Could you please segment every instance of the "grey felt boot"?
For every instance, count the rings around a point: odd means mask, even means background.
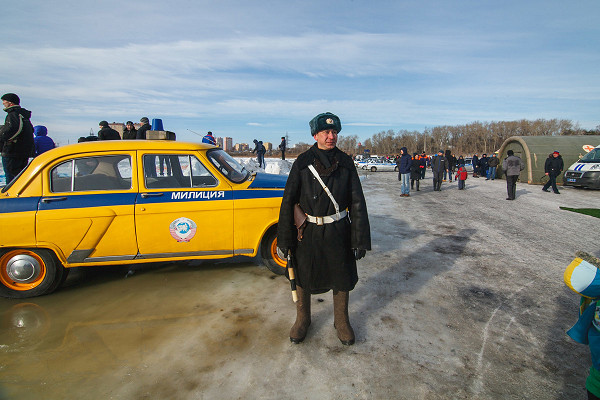
[[[297,315],[295,323],[290,331],[290,341],[296,344],[300,343],[305,339],[309,325],[311,324],[311,306],[310,304],[311,296],[310,292],[306,291],[299,286],[297,286],[298,303],[296,303]]]
[[[334,327],[336,328],[338,337],[343,345],[353,345],[355,342],[355,337],[354,332],[350,324],[348,315],[349,291],[333,291],[334,313]]]

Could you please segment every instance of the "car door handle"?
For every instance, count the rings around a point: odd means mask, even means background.
[[[49,198],[43,198],[42,197],[41,202],[45,203],[49,203],[53,201],[63,201],[67,200],[67,197],[53,197]]]
[[[163,193],[161,192],[157,193],[142,193],[141,196],[143,198],[154,197],[158,197],[163,196]]]

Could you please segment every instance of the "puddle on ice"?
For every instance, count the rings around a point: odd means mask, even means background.
[[[48,296],[19,300],[0,299],[0,398],[38,399],[43,398],[109,398],[115,387],[132,384],[132,390],[139,390],[132,379],[148,370],[165,368],[177,359],[184,358],[203,348],[202,366],[211,369],[218,354],[214,351],[226,345],[234,352],[248,345],[248,330],[259,326],[256,311],[265,305],[251,305],[247,299],[258,290],[281,287],[280,279],[272,279],[272,273],[252,259],[238,257],[228,261],[210,262],[157,263],[143,266],[89,267],[74,269],[62,288]],[[267,293],[259,301],[268,301]],[[128,398],[141,398],[140,393]]]

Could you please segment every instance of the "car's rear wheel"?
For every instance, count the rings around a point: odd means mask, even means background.
[[[25,298],[39,296],[53,292],[57,288],[61,282],[64,274],[64,268],[59,262],[52,251],[44,249],[13,249],[5,252],[0,255],[0,296],[8,298]]]
[[[373,172],[376,172],[377,168],[374,166],[373,166],[369,169]]]
[[[394,168],[394,172],[398,172],[398,166],[397,166],[395,167]]]
[[[261,256],[265,264],[269,270],[276,274],[281,275],[285,274],[285,269],[287,265],[287,261],[282,253],[277,246],[277,241],[276,230],[271,230],[265,237],[261,245]]]

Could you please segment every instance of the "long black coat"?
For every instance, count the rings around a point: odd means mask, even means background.
[[[350,156],[335,148],[335,162],[326,170],[315,152],[316,143],[312,148],[298,156],[291,169],[284,192],[280,213],[277,236],[279,248],[294,248],[297,262],[297,283],[304,289],[314,293],[322,293],[331,289],[336,290],[349,291],[354,288],[358,280],[356,263],[352,249],[371,249],[370,229],[366,204],[358,174]],[[340,211],[348,208],[350,217],[330,224],[318,225],[308,222],[302,242],[297,242],[297,231],[293,219],[293,208],[296,203],[308,214],[314,216],[325,216],[335,214],[335,208],[330,198],[308,168],[312,163],[323,181],[327,185],[338,204]]]

